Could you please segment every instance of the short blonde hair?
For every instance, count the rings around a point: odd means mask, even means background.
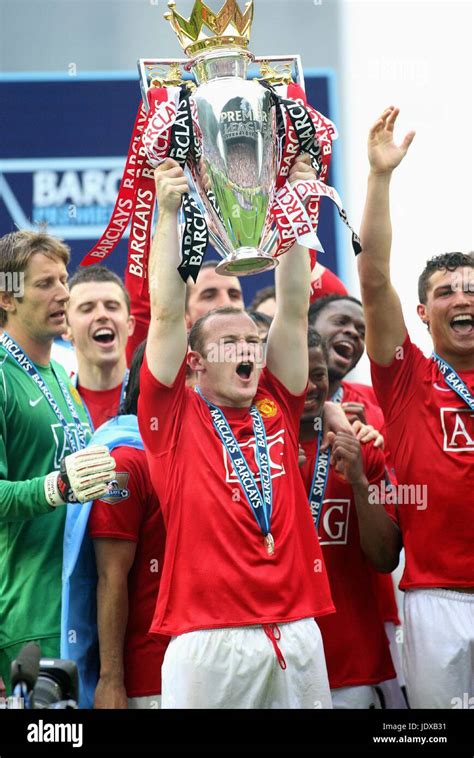
[[[41,253],[52,260],[60,260],[67,266],[70,261],[70,248],[62,241],[53,237],[45,232],[37,232],[24,230],[7,234],[0,238],[0,271],[4,274],[4,279],[8,279],[5,275],[23,272],[27,269],[31,257],[37,253]],[[7,312],[0,307],[0,328],[5,326],[7,322]],[[9,291],[7,288],[2,291]]]

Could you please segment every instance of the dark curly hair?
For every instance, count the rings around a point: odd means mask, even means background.
[[[146,344],[146,339],[135,348],[131,364],[125,398],[122,405],[119,410],[119,415],[126,415],[130,414],[137,415],[138,398],[140,390],[140,373],[145,354]]]
[[[319,315],[327,306],[334,302],[347,301],[355,303],[362,308],[362,304],[361,301],[354,297],[349,295],[335,294],[331,294],[317,299],[309,306],[308,319],[311,326],[314,326]]]
[[[418,285],[418,290],[419,302],[423,304],[427,303],[428,283],[430,278],[435,271],[454,271],[461,267],[469,267],[474,268],[474,253],[451,252],[438,255],[433,257],[428,260],[422,273],[419,278]]]

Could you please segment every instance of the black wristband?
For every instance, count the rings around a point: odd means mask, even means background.
[[[71,488],[69,479],[66,468],[65,459],[63,458],[60,463],[60,470],[57,481],[57,486],[61,496],[66,503],[78,503],[77,499],[72,489]]]

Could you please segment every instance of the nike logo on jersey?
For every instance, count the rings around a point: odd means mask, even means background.
[[[34,407],[44,398],[40,397],[33,401],[30,398],[29,403],[31,407]]]
[[[447,392],[451,392],[452,390],[448,387],[444,387],[439,385],[435,382],[433,385],[435,389],[439,390],[437,391]]]

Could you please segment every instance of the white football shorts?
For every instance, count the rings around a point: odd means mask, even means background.
[[[173,637],[166,651],[162,669],[162,709],[315,709],[332,707],[321,633],[313,617],[296,621],[278,624],[200,630]]]

